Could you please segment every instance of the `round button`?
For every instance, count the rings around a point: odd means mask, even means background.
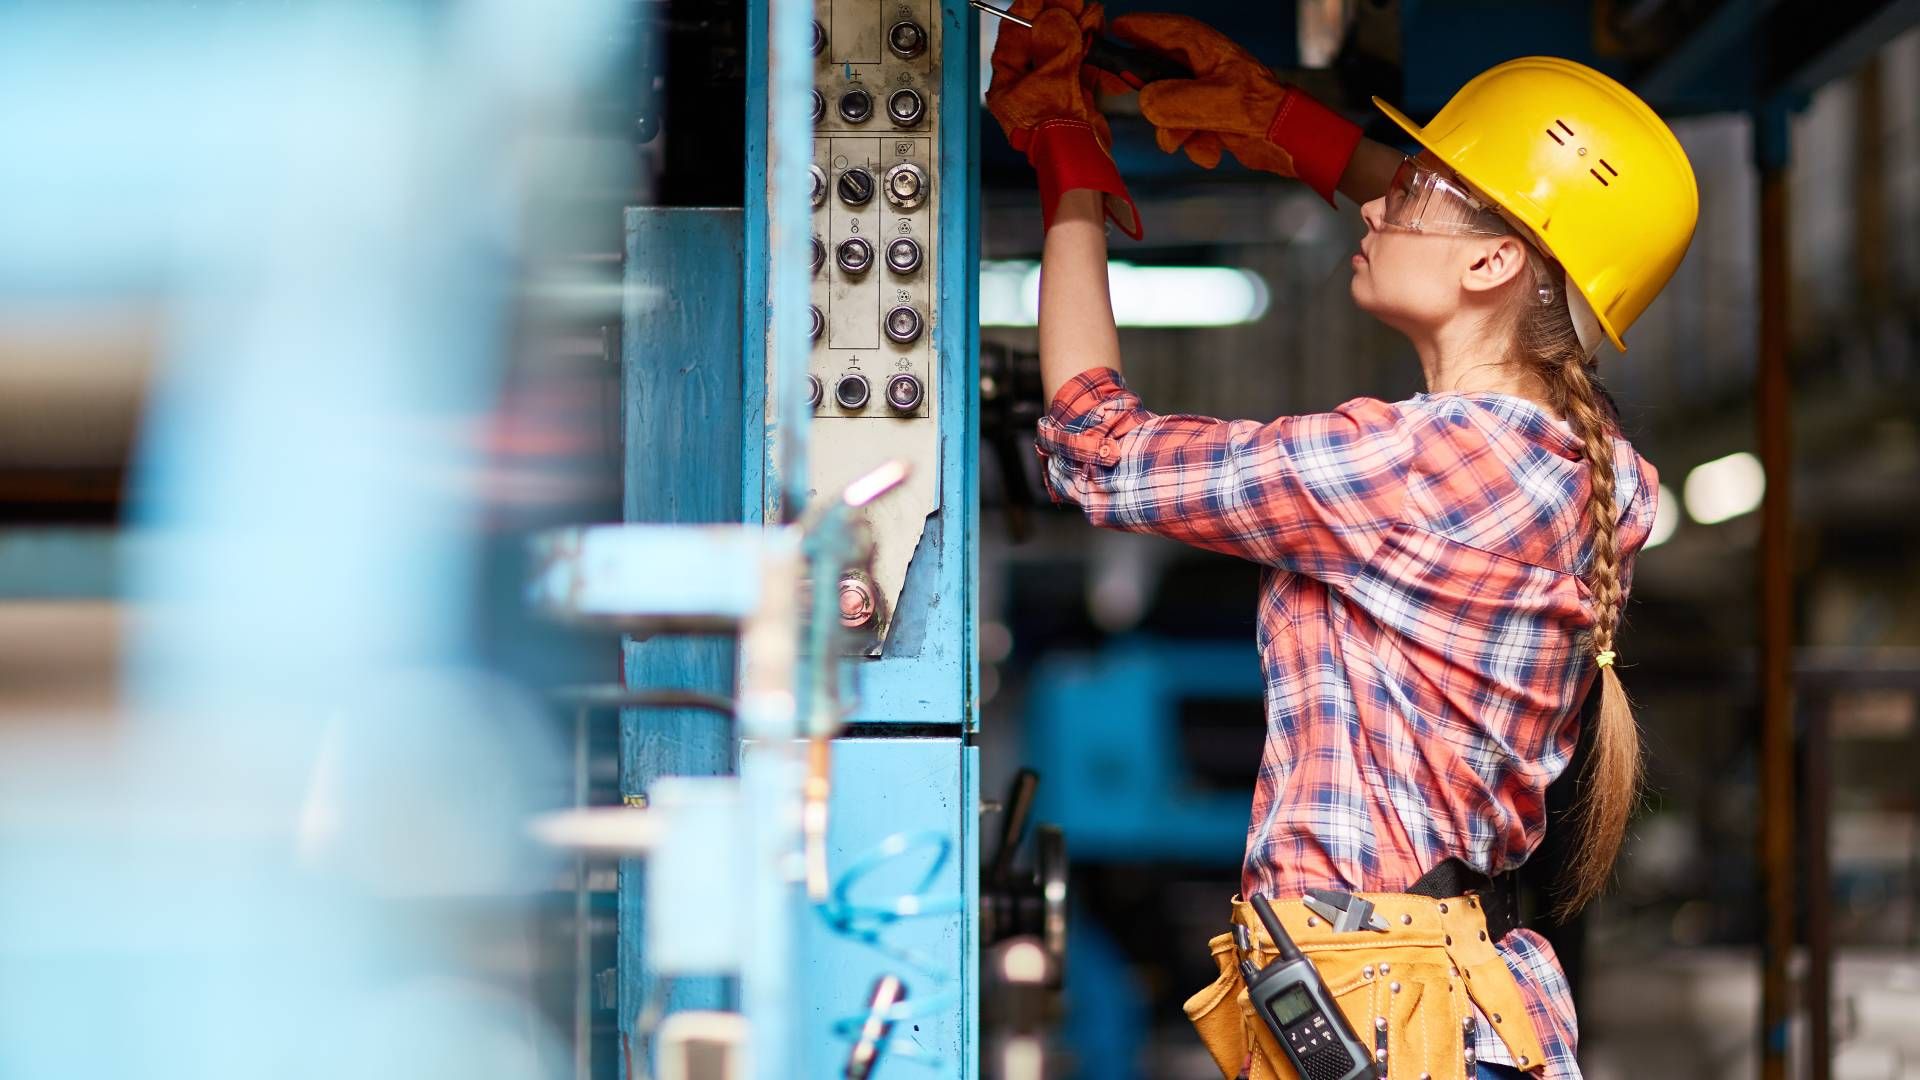
[[[809,169],[811,202],[814,207],[818,207],[824,203],[827,192],[826,174],[818,165],[810,165]]]
[[[856,87],[845,91],[838,101],[838,111],[841,117],[849,123],[856,124],[863,123],[871,117],[874,108],[872,95],[866,90]]]
[[[863,408],[870,398],[870,386],[865,377],[858,374],[850,373],[842,376],[836,383],[835,396],[837,403],[847,410],[855,410]]]
[[[927,48],[927,32],[918,24],[909,20],[904,20],[891,25],[888,34],[888,44],[891,51],[902,58],[911,59],[920,56]]]
[[[807,378],[809,407],[814,409],[818,408],[822,400],[823,392],[822,384],[816,376],[809,374]]]
[[[923,321],[919,312],[911,306],[901,305],[890,310],[884,319],[884,328],[888,337],[896,343],[907,344],[919,339],[923,328]]]
[[[843,626],[850,629],[857,629],[871,623],[875,610],[875,599],[872,589],[861,578],[850,575],[841,580],[839,587],[839,617]]]
[[[890,269],[897,274],[908,274],[919,268],[922,257],[921,250],[916,240],[910,237],[898,237],[889,243],[886,250],[886,260]]]
[[[817,342],[824,332],[825,326],[824,316],[820,309],[817,305],[810,305],[810,339]]]
[[[900,373],[891,377],[887,384],[886,393],[888,404],[897,411],[910,413],[919,408],[924,396],[923,388],[917,376],[906,373]]]
[[[823,24],[816,19],[812,24],[812,35],[811,50],[813,55],[818,56],[825,50],[828,42],[827,32]]]
[[[851,168],[841,173],[837,183],[837,188],[840,199],[849,206],[861,206],[871,201],[874,193],[874,180],[872,174],[862,168]]]
[[[826,258],[826,246],[820,237],[815,236],[810,238],[811,250],[811,269],[816,275],[823,266]]]
[[[871,267],[873,260],[873,248],[863,237],[849,237],[839,244],[836,250],[836,261],[840,268],[850,274],[863,274]]]
[[[894,92],[888,99],[888,114],[896,126],[909,127],[917,126],[924,116],[926,109],[924,99],[915,89],[903,88]]]
[[[822,122],[826,113],[826,101],[823,94],[818,89],[811,91],[812,122],[817,125]]]
[[[909,210],[916,208],[924,202],[928,187],[926,173],[917,165],[907,161],[892,166],[885,175],[886,196],[889,202],[900,209]]]

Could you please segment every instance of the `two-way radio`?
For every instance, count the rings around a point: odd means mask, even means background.
[[[1250,899],[1278,953],[1277,960],[1257,970],[1250,958],[1252,942],[1244,926],[1234,925],[1235,940],[1240,949],[1240,967],[1251,1003],[1291,1061],[1302,1080],[1375,1080],[1374,1060],[1338,1008],[1314,964],[1296,947],[1265,897],[1255,893]]]

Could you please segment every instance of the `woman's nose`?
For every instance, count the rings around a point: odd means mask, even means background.
[[[1374,233],[1381,230],[1384,213],[1384,196],[1367,201],[1360,208],[1360,213],[1369,231]]]

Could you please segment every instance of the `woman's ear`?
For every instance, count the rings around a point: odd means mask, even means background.
[[[1462,274],[1462,287],[1473,292],[1489,292],[1500,288],[1526,270],[1529,256],[1525,245],[1517,237],[1503,236],[1477,241],[1469,253],[1470,263]]]

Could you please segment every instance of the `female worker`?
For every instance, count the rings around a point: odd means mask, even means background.
[[[1612,80],[1573,62],[1531,57],[1477,76],[1424,128],[1379,103],[1424,149],[1416,159],[1362,139],[1358,128],[1287,85],[1204,23],[1172,15],[1117,19],[1113,35],[1183,62],[1195,78],[1148,85],[1139,100],[1162,145],[1210,166],[1225,153],[1356,200],[1366,225],[1350,288],[1356,304],[1412,341],[1428,390],[1396,404],[1362,397],[1328,413],[1257,422],[1150,413],[1124,384],[1107,286],[1104,216],[1137,236],[1141,225],[1112,162],[1081,60],[1102,13],[1084,0],[1022,0],[1014,9],[1034,25],[1001,27],[988,106],[1038,170],[1046,227],[1038,320],[1043,383],[1051,400],[1038,440],[1049,490],[1101,526],[1160,534],[1264,564],[1258,620],[1268,728],[1249,826],[1242,893],[1268,896],[1371,1053],[1393,1077],[1577,1077],[1575,1020],[1567,981],[1545,939],[1517,927],[1502,884],[1543,838],[1545,789],[1567,765],[1596,675],[1592,768],[1583,778],[1581,837],[1563,908],[1576,911],[1604,887],[1637,791],[1640,744],[1614,665],[1614,640],[1634,561],[1654,522],[1657,476],[1622,437],[1594,367],[1598,343],[1620,338],[1672,274],[1693,233],[1698,199],[1691,168],[1673,135],[1646,105]],[[1291,1077],[1295,1072],[1245,1003],[1233,935],[1212,941],[1221,977],[1185,1005],[1224,1076]],[[1334,926],[1324,905],[1359,894],[1377,907],[1361,929]],[[1254,931],[1256,965],[1273,956],[1239,899],[1231,918]],[[1310,889],[1328,890],[1318,914],[1303,901]]]

